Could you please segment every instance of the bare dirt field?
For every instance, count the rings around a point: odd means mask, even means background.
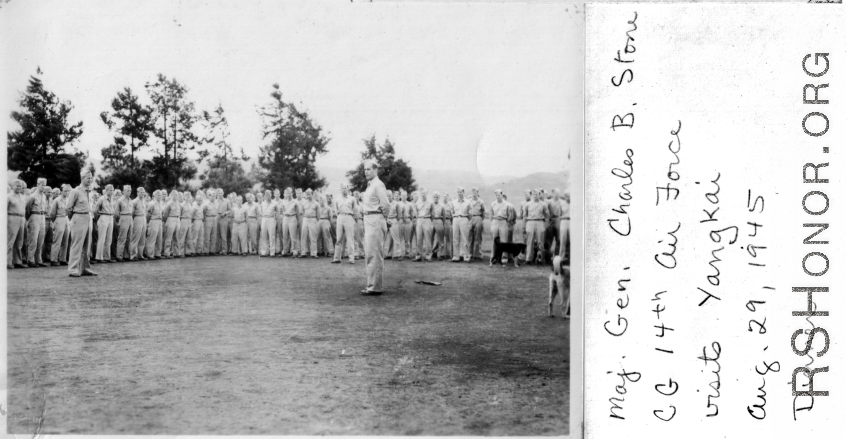
[[[422,263],[386,261],[386,295],[363,297],[364,263],[331,265],[328,258],[303,260],[230,256],[94,265],[99,277],[69,279],[66,267],[7,270],[8,336],[8,422],[10,433],[33,433],[39,425],[44,434],[200,434],[561,435],[569,433],[569,320],[546,317],[546,267],[489,267],[487,263]],[[416,285],[415,280],[441,281],[441,286]]]

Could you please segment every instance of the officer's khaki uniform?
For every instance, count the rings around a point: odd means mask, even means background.
[[[110,254],[114,228],[114,207],[113,200],[104,195],[99,198],[95,206],[95,211],[99,216],[97,223],[98,234],[97,247],[95,259],[100,260],[110,260],[112,259]]]
[[[561,209],[560,200],[556,200],[552,197],[547,203],[549,215],[548,227],[546,231],[545,244],[545,248],[549,253],[551,255],[561,252],[562,242],[560,239],[560,227]],[[554,240],[556,244],[554,246]]]
[[[365,231],[364,220],[364,214],[363,207],[362,203],[357,203],[357,208],[354,213],[355,225],[355,240],[356,256],[361,258],[365,256],[364,241],[364,235]]]
[[[131,257],[132,229],[133,220],[132,215],[132,202],[128,195],[122,195],[118,200],[116,205],[115,214],[117,217],[117,222],[118,232],[117,243],[115,247],[115,257],[118,261],[122,261]]]
[[[276,254],[283,254],[282,250],[284,246],[283,244],[284,238],[284,216],[282,206],[284,198],[274,198],[274,202],[277,206],[277,211],[275,220],[276,228],[275,238],[276,238],[275,246],[275,250]]]
[[[24,242],[25,221],[26,209],[26,199],[24,195],[12,192],[7,195],[7,212],[8,216],[7,225],[7,243],[8,247],[7,254],[7,266],[14,264],[20,265],[24,263],[21,252]]]
[[[441,257],[443,256],[444,224],[443,222],[444,214],[444,206],[440,203],[433,203],[432,214],[433,235],[432,238],[432,254]]]
[[[66,209],[70,215],[72,215],[70,228],[71,250],[69,256],[69,273],[73,275],[81,275],[90,269],[90,262],[89,258],[91,243],[91,228],[92,223],[90,211],[91,207],[89,200],[89,191],[81,185],[70,192],[66,205]]]
[[[452,234],[453,242],[453,261],[459,261],[462,257],[467,261],[471,260],[469,241],[468,242],[469,228],[470,204],[467,200],[457,201],[453,201],[453,230]]]
[[[147,223],[146,219],[147,203],[141,197],[137,197],[131,202],[132,222],[132,233],[130,249],[130,256],[131,260],[137,260],[143,256],[144,248],[146,243]]]
[[[493,238],[499,236],[501,243],[509,243],[509,225],[508,225],[510,213],[508,203],[504,201],[499,202],[495,200],[491,205],[492,218],[491,221],[492,249],[492,257],[494,252],[494,247]]]
[[[207,251],[205,250],[204,229],[204,213],[201,205],[194,200],[191,204],[190,214],[191,212],[191,227],[187,241],[187,254],[192,255],[203,254]]]
[[[161,249],[158,245],[159,237],[163,234],[162,227],[162,207],[161,203],[154,200],[154,201],[149,204],[147,213],[148,217],[147,238],[146,254],[148,258],[161,257]]]
[[[412,206],[410,201],[402,200],[403,224],[402,230],[404,242],[404,256],[407,258],[412,258],[414,251],[411,247],[413,224]]]
[[[300,254],[300,249],[299,228],[298,219],[301,213],[300,203],[296,200],[292,199],[283,199],[281,206],[281,211],[283,223],[283,233],[282,242],[283,246],[282,255],[292,255],[296,256]]]
[[[508,242],[513,242],[513,236],[517,215],[514,205],[507,201],[503,201],[507,204],[508,214],[507,219],[508,225]]]
[[[218,200],[217,209],[218,239],[217,243],[220,254],[227,254],[229,245],[228,235],[230,218],[229,216],[232,206],[228,199],[225,198]]]
[[[187,239],[190,233],[192,218],[192,208],[191,203],[183,201],[183,202],[179,204],[180,208],[179,223],[176,236],[176,247],[174,255],[177,256],[184,257],[186,253]]]
[[[334,260],[339,261],[346,249],[346,253],[350,261],[355,260],[355,221],[354,217],[359,204],[353,196],[348,195],[337,200],[338,214],[336,230],[336,242],[335,247]]]
[[[417,245],[417,257],[419,260],[422,256],[427,261],[431,261],[432,257],[432,249],[431,247],[433,230],[432,219],[433,205],[432,201],[420,199],[415,207],[417,219],[416,229]]]
[[[545,236],[545,222],[549,214],[546,202],[538,201],[539,202],[532,201],[526,205],[526,221],[527,227],[526,250],[527,262],[535,261],[535,252],[536,248],[543,249]]]
[[[29,196],[26,206],[27,216],[27,228],[26,232],[27,238],[27,254],[29,265],[43,264],[42,258],[45,235],[45,218],[47,206],[45,197],[39,190]]]
[[[408,203],[408,212],[410,219],[410,227],[408,243],[409,247],[409,257],[413,258],[420,257],[417,240],[417,209],[416,200],[413,200]]]
[[[388,238],[385,245],[384,253],[386,257],[390,255],[394,258],[399,258],[403,256],[404,240],[402,236],[402,228],[401,211],[402,209],[401,202],[395,201],[391,201],[389,204],[387,219],[388,227]],[[391,251],[393,248],[393,254]]]
[[[261,256],[268,255],[274,255],[275,251],[276,237],[275,238],[276,228],[276,213],[279,207],[271,200],[264,200],[259,207],[259,213],[262,219],[259,251]]]
[[[174,200],[172,200],[167,202],[162,211],[164,226],[164,257],[170,257],[175,253],[176,247],[177,235],[180,223],[181,206]]]
[[[66,208],[66,198],[60,195],[53,200],[50,208],[49,215],[52,219],[53,234],[53,242],[50,257],[50,262],[67,262],[67,254],[69,238],[69,226]]]
[[[569,261],[570,251],[569,249],[570,245],[569,231],[570,217],[570,206],[569,202],[563,199],[560,199],[560,213],[559,240],[560,244],[559,254],[565,261]]]
[[[328,206],[319,207],[318,236],[318,240],[325,255],[329,255],[329,249],[333,249],[331,229],[331,225],[332,209]]]
[[[234,228],[231,247],[232,251],[237,254],[247,254],[249,249],[248,244],[247,209],[245,206],[234,206],[232,210]]]
[[[452,258],[453,250],[453,210],[452,201],[442,205],[443,207],[444,229],[442,251],[439,255],[439,257]]]
[[[300,246],[304,257],[308,250],[312,256],[317,256],[317,234],[318,230],[317,223],[317,219],[319,216],[319,211],[320,207],[318,203],[314,201],[304,200],[303,221],[301,225]]]
[[[384,255],[383,253],[384,239],[387,228],[385,217],[389,206],[386,189],[382,181],[377,176],[369,181],[363,196],[362,208],[365,229],[364,233],[366,270],[367,276],[367,292],[383,292]]]
[[[217,247],[218,227],[217,225],[218,219],[217,207],[214,201],[215,200],[207,199],[201,207],[204,218],[203,238],[204,242],[203,249],[203,255],[214,254]]]
[[[248,244],[248,252],[251,254],[258,254],[258,229],[259,207],[257,203],[253,202],[245,205],[246,212],[247,230],[248,236],[247,240]]]
[[[485,213],[484,202],[480,199],[470,199],[470,225],[469,232],[470,248],[472,257],[480,259],[482,258],[481,247],[484,225]]]

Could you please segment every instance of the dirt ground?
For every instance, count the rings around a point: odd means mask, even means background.
[[[56,434],[141,434],[564,435],[569,430],[569,320],[546,317],[546,267],[491,267],[482,262],[455,264],[444,262],[421,263],[386,261],[386,294],[380,297],[363,297],[364,263],[331,265],[328,258],[303,260],[231,256],[94,265],[100,277],[69,279],[66,267],[8,270],[8,432]],[[443,286],[415,285],[414,280],[441,281]]]

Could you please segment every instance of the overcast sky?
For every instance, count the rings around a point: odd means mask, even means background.
[[[256,106],[268,102],[272,83],[280,83],[284,99],[296,102],[329,132],[329,153],[317,160],[320,167],[352,168],[358,161],[363,139],[375,133],[380,140],[388,136],[397,144],[397,153],[417,169],[476,170],[482,174],[520,176],[539,171],[556,172],[567,169],[567,149],[582,144],[583,8],[565,4],[461,3],[351,3],[343,0],[321,1],[78,1],[14,0],[0,9],[1,128],[18,129],[7,116],[39,65],[45,87],[76,106],[71,118],[84,121],[85,131],[76,147],[88,151],[96,164],[112,137],[99,117],[119,90],[128,85],[148,103],[143,86],[160,72],[190,87],[189,96],[200,110],[212,110],[220,101],[230,121],[233,144],[254,158],[262,142]]]

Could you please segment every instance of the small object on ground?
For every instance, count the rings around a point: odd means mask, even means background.
[[[415,283],[420,284],[436,286],[439,286],[443,284],[440,282],[429,281],[421,280],[416,280]]]

